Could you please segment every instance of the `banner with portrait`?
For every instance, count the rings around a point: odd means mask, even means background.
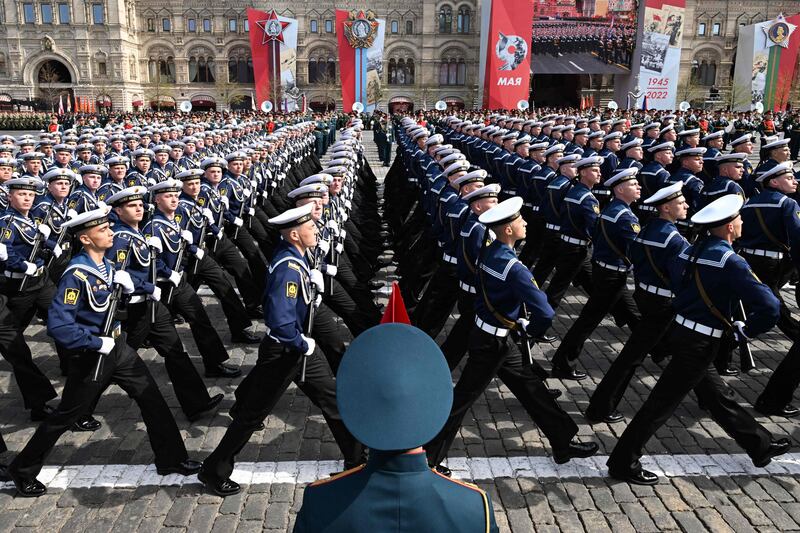
[[[641,60],[639,76],[644,95],[637,101],[637,107],[642,107],[646,98],[648,109],[666,110],[675,109],[678,91],[683,31],[686,19],[685,0],[647,0],[645,5],[644,26],[641,50]]]
[[[790,98],[793,78],[800,46],[800,32],[795,31],[800,22],[800,14],[784,18],[782,15],[773,20],[739,28],[739,35],[732,93],[733,109],[739,111],[754,110],[760,101],[766,110],[785,111]]]
[[[255,108],[260,109],[263,102],[270,101],[276,110],[294,111],[298,104],[299,92],[296,82],[296,68],[298,20],[278,15],[274,9],[268,12],[247,8],[249,35],[253,64],[256,95]]]
[[[385,28],[385,20],[377,19],[372,11],[358,11],[336,10],[336,22],[343,109],[346,113],[351,111],[354,103],[359,102],[363,105],[366,112],[372,112],[381,98],[381,80],[383,65],[383,55]]]
[[[483,107],[490,109],[515,109],[520,100],[528,101],[530,85],[530,64],[529,45],[532,33],[531,22],[533,15],[533,4],[528,0],[485,0],[482,6],[480,56],[480,75]]]

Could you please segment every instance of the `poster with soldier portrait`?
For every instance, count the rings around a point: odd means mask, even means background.
[[[643,85],[643,94],[636,106],[643,106],[645,96],[647,99],[647,107],[653,109],[674,109],[676,104],[680,64],[683,29],[685,17],[685,0],[647,0],[645,5],[644,24],[640,70],[640,81]]]

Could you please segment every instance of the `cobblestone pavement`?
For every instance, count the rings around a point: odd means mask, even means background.
[[[765,531],[800,529],[800,455],[774,462],[768,470],[755,470],[732,440],[698,408],[691,395],[646,447],[652,464],[667,475],[655,487],[637,487],[605,478],[604,457],[556,468],[549,459],[550,449],[546,440],[505,386],[495,380],[474,406],[453,446],[451,463],[459,477],[472,478],[491,494],[500,531],[586,531],[644,532],[660,530]],[[95,411],[104,426],[97,433],[65,433],[49,458],[42,479],[50,484],[50,492],[38,499],[17,498],[8,483],[0,492],[0,532],[11,531],[221,531],[291,530],[305,483],[339,469],[339,453],[319,411],[292,385],[240,456],[236,478],[248,482],[242,494],[226,499],[207,494],[194,478],[158,477],[150,465],[153,457],[137,407],[116,387],[109,388]],[[609,453],[626,424],[588,426],[582,414],[597,383],[630,334],[606,319],[591,337],[579,362],[591,377],[577,384],[550,380],[549,385],[565,391],[559,402],[580,425],[579,437],[598,440],[603,457]],[[206,380],[212,393],[223,392],[226,398],[215,413],[191,426],[182,416],[162,363],[152,349],[141,352],[174,412],[192,458],[201,459],[211,451],[224,433],[238,380]],[[11,450],[0,457],[6,463],[34,432],[7,364],[0,361],[0,410],[3,414],[1,430]],[[752,344],[760,372],[740,378],[726,378],[743,402],[750,406],[790,344],[775,330]],[[629,421],[655,382],[660,367],[648,359],[637,374],[620,407]],[[28,338],[38,363],[59,389],[63,385],[54,351],[41,324],[30,328]],[[562,336],[578,314],[586,296],[574,289],[559,309],[554,331]],[[799,439],[797,423],[778,418],[758,417],[775,435]],[[256,347],[231,346],[231,361],[246,373],[256,360]],[[204,298],[225,342],[230,338],[217,302]],[[366,144],[374,170],[382,176],[370,132],[366,132]],[[189,353],[197,352],[187,326],[178,326]],[[555,346],[547,346],[535,355],[547,369]],[[391,269],[380,275],[387,281],[392,278]],[[793,291],[784,295],[795,305]]]

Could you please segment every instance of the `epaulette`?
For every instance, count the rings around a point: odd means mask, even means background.
[[[288,267],[297,271],[300,272],[303,270],[301,268],[296,262],[292,261],[287,261],[287,265]]]
[[[325,479],[319,480],[310,484],[309,487],[314,487],[326,484],[356,473],[362,470],[366,467],[366,464],[361,464],[361,465],[337,474]]]
[[[72,270],[73,275],[77,278],[84,282],[88,279],[86,275],[80,269],[76,268]]]

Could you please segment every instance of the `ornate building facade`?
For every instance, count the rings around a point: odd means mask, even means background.
[[[168,107],[187,99],[198,109],[209,108],[249,107],[254,87],[246,11],[249,4],[235,0],[209,4],[192,0],[0,0],[0,105],[3,101],[40,99],[54,101],[64,92],[114,110],[133,110],[157,105]],[[370,9],[387,21],[380,107],[430,107],[440,98],[455,106],[473,107],[477,102],[478,59],[481,6],[480,0],[383,0],[376,2],[280,2],[255,4],[258,9],[275,8],[279,14],[299,20],[297,82],[314,108],[334,105],[339,101],[339,78],[334,9]],[[714,85],[724,92],[729,88],[739,26],[798,11],[797,0],[754,1],[688,0],[683,44],[682,73],[687,99],[700,99]],[[612,75],[581,76],[580,90],[612,95],[615,81]]]

